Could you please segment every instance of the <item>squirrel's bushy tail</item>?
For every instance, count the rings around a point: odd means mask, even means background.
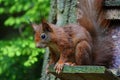
[[[78,16],[77,18],[79,23],[81,23],[79,24],[88,30],[88,31],[91,35],[93,39],[93,64],[98,65],[103,65],[107,67],[109,67],[111,64],[113,56],[112,49],[113,45],[110,39],[111,38],[106,35],[107,34],[102,33],[104,32],[104,28],[105,30],[109,25],[110,21],[105,19],[105,11],[103,9],[104,0],[78,0],[78,9],[77,7],[78,11],[76,12],[78,12],[77,16]]]
[[[77,10],[78,14],[77,17],[78,15],[78,21],[80,24],[81,25],[85,27],[91,34],[92,36],[96,36],[97,33],[100,32],[100,29],[97,28],[104,27],[104,28],[107,27],[109,25],[109,21],[105,19],[105,11],[103,11],[103,4],[104,0],[78,0],[78,5],[77,3],[78,7],[78,12]]]

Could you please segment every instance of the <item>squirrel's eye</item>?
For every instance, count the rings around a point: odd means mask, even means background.
[[[47,37],[48,36],[44,33],[42,33],[40,37],[43,39],[46,39]]]

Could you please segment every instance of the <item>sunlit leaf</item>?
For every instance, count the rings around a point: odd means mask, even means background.
[[[16,53],[17,56],[20,56],[21,54],[18,50]]]
[[[0,75],[2,72],[2,68],[0,66]]]
[[[28,3],[22,8],[25,10],[29,9],[31,5],[32,4]]]
[[[14,13],[15,11],[16,9],[17,11],[16,6],[13,5],[9,10],[10,13]]]
[[[4,8],[0,8],[0,13],[1,15],[4,11]]]
[[[15,19],[12,17],[11,17],[7,19],[4,24],[6,25],[10,25],[11,26],[15,24]]]

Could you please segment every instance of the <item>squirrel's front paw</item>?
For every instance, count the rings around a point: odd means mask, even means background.
[[[57,62],[54,68],[57,74],[59,74],[62,70],[64,66],[64,63],[61,63]]]

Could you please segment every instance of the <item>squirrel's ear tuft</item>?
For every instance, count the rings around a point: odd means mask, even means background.
[[[48,32],[53,32],[53,30],[48,22],[44,19],[42,21],[42,25],[43,31]]]
[[[35,32],[36,30],[38,25],[37,25],[34,23],[27,17],[26,19],[28,23],[29,25],[30,23],[30,27],[31,25],[34,30]]]
[[[35,32],[38,28],[38,25],[33,23],[31,25]]]

